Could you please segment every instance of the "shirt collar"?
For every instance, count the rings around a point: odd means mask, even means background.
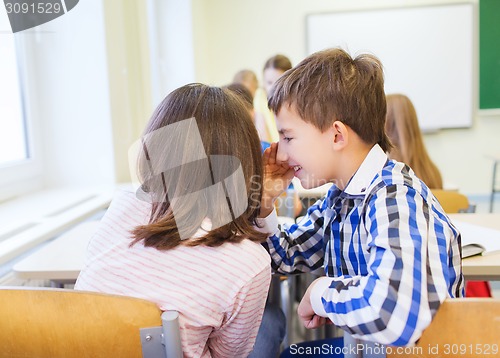
[[[381,171],[387,161],[388,158],[386,154],[378,144],[375,144],[369,152],[360,166],[349,182],[344,192],[351,195],[363,195],[375,176]]]

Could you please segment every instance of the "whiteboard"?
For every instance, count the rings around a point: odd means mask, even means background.
[[[471,126],[473,116],[475,85],[473,81],[477,54],[474,50],[475,26],[473,4],[469,3],[446,5],[384,9],[315,14],[308,15],[306,19],[306,46],[308,54],[330,47],[340,47],[350,53],[353,57],[361,53],[372,53],[380,59],[384,67],[386,93],[401,93],[407,95],[412,101],[416,109],[421,130],[430,131],[442,128],[462,128]]]

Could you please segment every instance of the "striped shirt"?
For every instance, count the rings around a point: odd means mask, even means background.
[[[308,209],[307,215],[299,222],[280,232],[274,212],[264,219],[264,230],[273,233],[264,245],[271,254],[273,270],[283,273],[295,273],[311,271],[323,266],[326,276],[318,280],[311,293],[311,304],[316,314],[329,318],[332,322],[357,338],[388,345],[407,345],[415,342],[430,322],[440,304],[446,297],[462,297],[464,281],[461,266],[460,235],[426,185],[404,164],[390,160],[379,146],[375,144],[343,192],[334,184],[324,198]]]
[[[85,266],[78,278],[75,289],[87,290],[138,297],[155,302],[163,310],[177,310],[180,314],[179,320],[184,357],[246,357],[253,347],[261,320],[270,283],[271,268],[269,255],[259,243],[245,240],[237,244],[228,243],[218,247],[197,246],[193,247],[179,246],[165,252],[138,243],[129,248],[131,241],[130,229],[148,222],[151,204],[137,200],[133,192],[123,192],[116,196],[89,244]]]

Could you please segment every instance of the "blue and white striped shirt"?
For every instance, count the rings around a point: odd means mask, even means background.
[[[460,235],[426,185],[404,164],[390,160],[379,146],[375,144],[343,192],[333,184],[325,198],[315,203],[300,222],[280,232],[275,212],[264,219],[264,230],[273,233],[264,245],[270,253],[274,271],[287,274],[312,271],[323,266],[327,277],[321,278],[316,284],[311,294],[311,303],[316,314],[330,318],[332,322],[357,338],[389,345],[407,345],[415,342],[430,322],[440,304],[446,297],[462,297],[464,282],[461,265]]]

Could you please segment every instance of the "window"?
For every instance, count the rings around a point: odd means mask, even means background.
[[[30,137],[23,93],[22,73],[24,69],[22,65],[22,54],[18,51],[21,39],[12,33],[6,12],[0,8],[0,123],[0,201],[33,189],[35,185],[34,176],[40,171],[33,157],[32,141]]]
[[[28,152],[21,96],[21,90],[19,80],[19,73],[16,58],[14,35],[6,32],[2,30],[0,37],[0,57],[2,61],[0,68],[0,100],[1,115],[2,119],[0,134],[0,167],[14,162],[24,160],[28,158]],[[6,27],[3,21],[6,16],[2,16],[1,29]]]

